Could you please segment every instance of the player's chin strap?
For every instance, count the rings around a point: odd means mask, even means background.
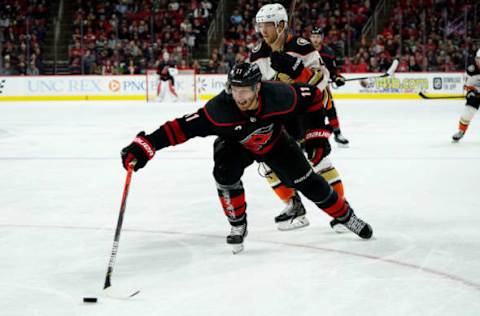
[[[285,22],[284,21],[284,26],[282,30],[280,31],[279,32],[276,28],[277,38],[271,46],[273,46],[277,44],[281,39],[283,33],[285,36],[285,40],[280,46],[279,44],[280,48],[278,51],[281,52],[283,51],[286,40],[287,42],[288,35],[287,30],[287,26]]]
[[[272,46],[278,42],[276,41],[280,41],[281,39],[281,35],[284,34],[285,34],[285,40],[278,51],[281,52],[283,52],[285,43],[287,41],[288,37],[287,29],[287,25],[285,24],[283,29],[281,31],[277,31],[277,38],[271,46]],[[279,80],[278,77],[279,73],[277,72],[275,72],[275,73],[271,80]]]

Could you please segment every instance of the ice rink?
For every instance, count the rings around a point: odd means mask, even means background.
[[[166,120],[190,112],[198,106],[189,104],[168,104],[64,103],[0,104],[0,312],[1,316],[130,315],[226,316],[245,315],[480,315],[480,118],[478,113],[464,139],[458,144],[451,143],[464,102],[460,100],[446,102],[422,100],[395,101],[338,100],[337,105],[344,134],[351,142],[350,149],[333,146],[332,160],[342,176],[347,197],[357,214],[373,226],[374,238],[366,242],[351,234],[338,235],[329,228],[327,216],[304,198],[311,225],[303,230],[280,233],[272,220],[283,207],[257,172],[257,165],[249,167],[244,178],[248,204],[249,232],[243,253],[234,256],[225,242],[229,227],[219,204],[211,171],[213,137],[194,139],[185,144],[158,152],[153,161],[133,176],[118,255],[112,279],[113,288],[118,291],[141,290],[140,294],[128,300],[104,298],[101,292],[112,244],[125,177],[118,152],[141,130],[152,131]],[[82,304],[83,296],[99,296],[98,304]]]

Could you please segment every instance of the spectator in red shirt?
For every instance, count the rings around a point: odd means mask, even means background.
[[[365,73],[369,71],[369,67],[364,58],[362,57],[361,57],[358,64],[355,67],[354,72],[361,73]]]

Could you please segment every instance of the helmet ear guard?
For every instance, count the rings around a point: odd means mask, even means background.
[[[231,95],[232,91],[231,93],[231,86],[227,78],[227,81],[225,83],[225,87],[224,89],[227,94]]]

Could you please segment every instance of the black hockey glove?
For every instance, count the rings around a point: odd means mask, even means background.
[[[346,81],[345,83],[345,78],[342,76],[337,76],[336,78],[335,76],[334,82],[337,87],[341,87],[341,86],[345,85]]]
[[[296,79],[302,72],[304,68],[304,65],[301,59],[295,57],[283,52],[282,53],[278,52],[273,52],[270,56],[271,60],[271,67],[278,72],[286,74],[292,79]]]
[[[331,131],[328,127],[324,129],[319,129],[311,130],[306,133],[305,140],[305,149],[307,153],[308,158],[313,166],[317,166],[331,151],[331,147],[328,139],[331,135]]]
[[[129,164],[135,161],[134,171],[144,167],[149,160],[152,159],[155,154],[155,149],[151,141],[147,135],[142,130],[136,137],[131,144],[121,150],[121,157],[123,166],[126,170]]]

